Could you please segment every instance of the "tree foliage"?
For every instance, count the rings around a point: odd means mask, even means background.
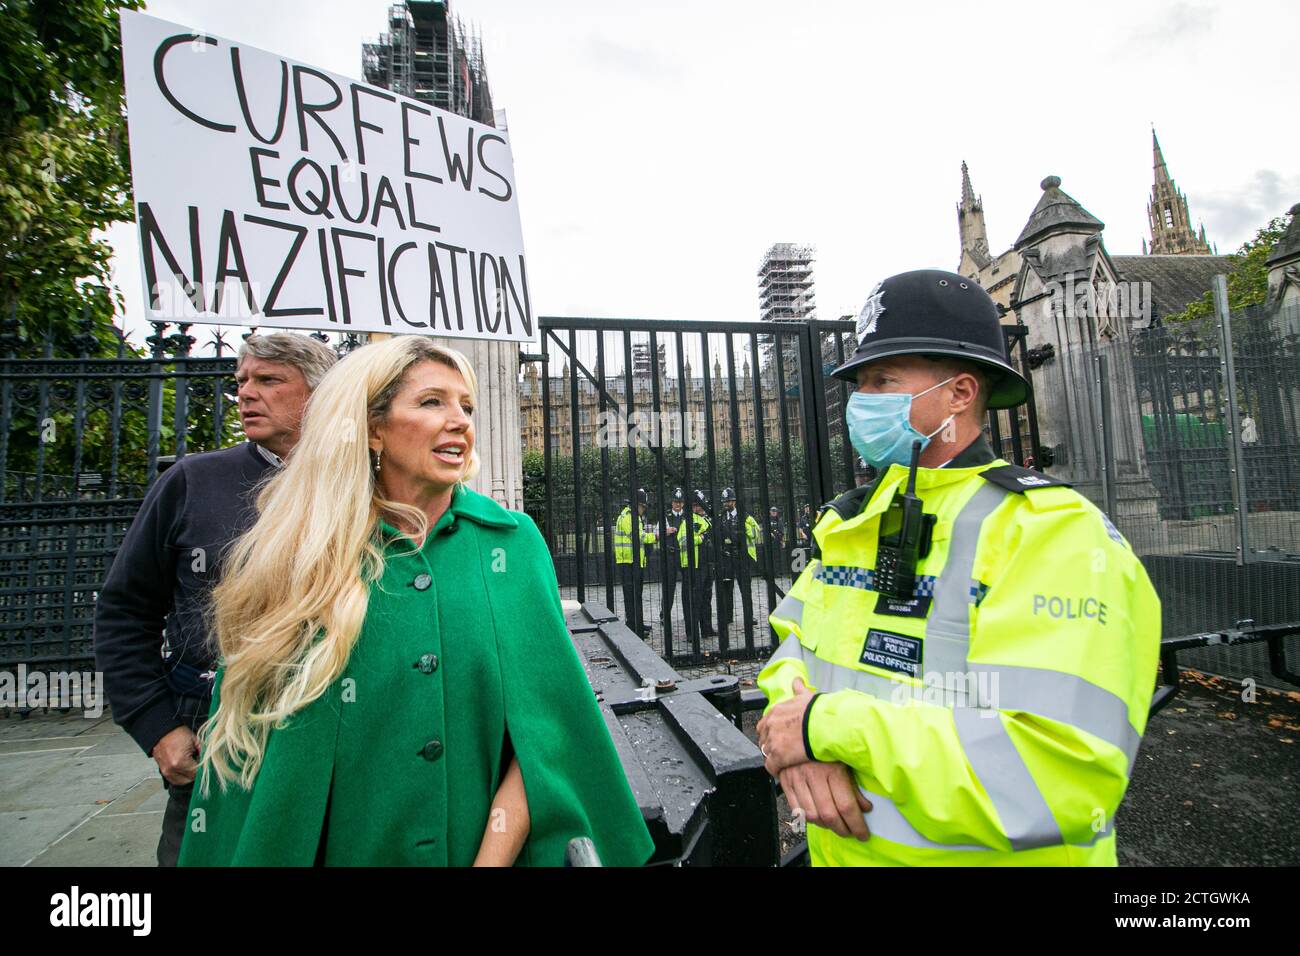
[[[1291,218],[1286,215],[1272,219],[1230,256],[1231,264],[1227,277],[1228,304],[1231,314],[1250,306],[1261,305],[1266,301],[1268,289],[1268,272],[1267,259],[1286,231]],[[1167,317],[1165,322],[1175,324],[1185,323],[1206,330],[1215,323],[1215,309],[1212,289],[1180,313]]]
[[[124,109],[118,10],[143,6],[142,0],[0,0],[0,160],[6,173],[0,187],[0,320],[17,319],[15,352],[20,356],[39,356],[48,338],[62,354],[116,355],[118,346],[111,319],[120,306],[120,293],[111,285],[111,247],[101,233],[108,225],[133,218]]]

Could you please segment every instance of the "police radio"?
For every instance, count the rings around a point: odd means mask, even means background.
[[[937,519],[936,515],[924,513],[922,500],[914,494],[922,442],[913,441],[911,460],[906,490],[902,496],[894,499],[881,519],[881,534],[879,539],[873,589],[881,594],[906,600],[913,598],[916,576],[916,566],[930,551],[933,529]],[[885,527],[893,527],[895,519],[899,519],[897,531],[885,535]]]

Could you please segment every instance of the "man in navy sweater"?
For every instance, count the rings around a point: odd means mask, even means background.
[[[155,480],[123,541],[97,599],[93,636],[97,668],[104,674],[105,688],[114,718],[157,763],[169,796],[158,851],[159,866],[176,865],[197,764],[196,733],[207,719],[216,660],[205,617],[211,591],[218,579],[224,550],[256,521],[255,495],[262,479],[279,466],[297,442],[303,412],[310,394],[338,356],[320,340],[288,332],[250,336],[240,348],[237,364],[238,406],[246,442],[228,449],[184,456]]]

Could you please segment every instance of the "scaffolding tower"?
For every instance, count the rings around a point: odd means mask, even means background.
[[[495,117],[480,37],[466,29],[462,21],[451,13],[449,0],[408,0],[389,6],[388,28],[375,42],[362,44],[362,71],[366,82],[488,125],[495,125]]]
[[[815,300],[813,270],[815,251],[812,246],[790,243],[776,243],[768,249],[758,270],[760,303],[760,317],[762,321],[788,322],[806,321],[815,317]]]

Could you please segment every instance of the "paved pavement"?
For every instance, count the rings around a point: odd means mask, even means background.
[[[12,710],[0,717],[0,866],[153,866],[166,796],[154,762],[112,722],[108,712],[92,720],[77,712],[37,711],[23,716]]]

